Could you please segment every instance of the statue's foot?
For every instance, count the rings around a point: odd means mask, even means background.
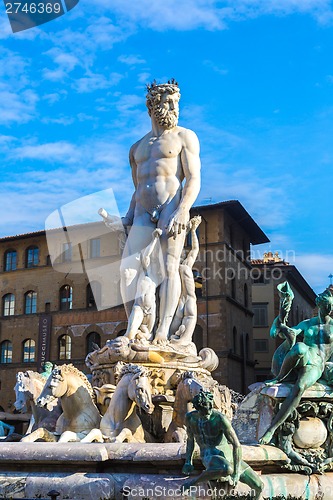
[[[267,431],[259,440],[259,444],[266,445],[270,443],[273,437],[274,433],[275,432]]]
[[[158,345],[167,345],[168,343],[168,341],[167,336],[160,332],[156,332],[153,342],[153,344]]]

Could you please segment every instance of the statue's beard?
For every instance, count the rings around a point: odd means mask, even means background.
[[[171,129],[175,127],[177,125],[178,121],[178,112],[175,110],[170,111],[163,108],[159,106],[155,106],[154,111],[154,115],[159,125],[160,125],[167,129]]]

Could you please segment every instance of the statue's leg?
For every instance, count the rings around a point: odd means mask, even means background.
[[[240,477],[240,482],[241,482],[249,486],[255,493],[255,499],[258,500],[264,487],[264,484],[261,479],[259,475],[250,467],[244,462],[242,460],[242,466],[246,467],[246,468],[242,473]]]
[[[304,367],[300,368],[298,379],[294,385],[292,390],[288,396],[284,401],[278,412],[274,418],[270,427],[269,428],[259,441],[262,444],[268,444],[271,440],[275,432],[280,425],[282,425],[297,407],[305,390],[312,386],[320,377],[323,371],[318,367],[311,365],[307,365]]]
[[[292,370],[297,368],[300,366],[305,366],[308,358],[309,347],[302,342],[297,342],[294,346],[288,353],[284,359],[282,364],[280,370],[279,374],[273,379],[265,382],[266,385],[273,385],[282,381],[287,377]]]
[[[129,317],[136,294],[137,288],[137,281],[138,275],[141,269],[140,256],[141,251],[151,242],[152,233],[155,228],[155,224],[151,222],[149,214],[142,208],[141,212],[136,215],[129,233],[123,253],[120,268],[121,281],[120,283],[122,300],[124,304],[127,316]]]
[[[100,430],[95,428],[96,429],[92,429],[85,437],[81,439],[81,442],[85,443],[89,443],[96,442],[102,443],[104,442],[102,433]]]
[[[219,456],[213,456],[210,460],[206,469],[198,476],[192,479],[185,481],[182,486],[184,492],[194,486],[200,483],[219,479],[223,477],[225,478],[233,473],[233,468],[231,464],[223,457]]]
[[[65,431],[60,437],[58,442],[60,443],[63,442],[79,442],[80,440],[77,433],[70,431]]]
[[[176,311],[181,292],[181,281],[179,271],[180,256],[184,246],[185,237],[186,235],[184,230],[182,233],[177,235],[175,239],[171,236],[168,236],[164,233],[160,239],[162,247],[163,255],[165,255],[165,277],[160,288],[160,300],[159,323],[154,339],[154,343],[165,343],[168,339],[169,332],[172,320]]]
[[[127,330],[125,334],[129,339],[134,339],[142,323],[144,315],[142,308],[138,305],[134,304],[132,308],[132,310],[128,320],[128,325]]]
[[[22,442],[34,442],[38,439],[42,439],[47,442],[56,442],[57,440],[54,434],[43,428],[40,428],[26,436],[21,439]]]
[[[126,428],[125,428],[121,430],[121,431],[117,436],[113,438],[111,442],[113,442],[122,443],[126,441],[128,442],[132,442],[134,441],[132,432],[130,429]]]

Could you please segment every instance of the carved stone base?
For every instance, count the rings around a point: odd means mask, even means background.
[[[196,356],[196,347],[191,343],[186,346],[175,346],[169,343],[165,345],[154,345],[148,342],[142,343],[132,341],[123,336],[107,342],[105,346],[87,355],[86,363],[92,371],[92,384],[95,389],[100,410],[103,414],[116,388],[122,367],[127,364],[132,364],[143,366],[148,369],[150,383],[152,391],[152,401],[156,407],[152,415],[141,412],[139,416],[147,435],[146,439],[162,442],[165,437],[168,441],[177,437],[165,436],[173,419],[177,419],[177,425],[173,426],[173,431],[177,430],[181,431],[176,439],[181,439],[180,434],[185,430],[183,422],[187,408],[187,404],[196,395],[190,390],[183,394],[183,401],[175,400],[178,385],[186,377],[195,379],[197,387],[209,390],[216,396],[214,400],[217,409],[222,410],[229,418],[232,414],[231,403],[228,399],[227,391],[222,387],[218,388],[218,384],[213,378],[210,372],[218,366],[218,359],[214,351],[208,348],[202,350]],[[174,402],[177,407],[178,415],[174,415]],[[179,417],[183,413],[183,420]]]
[[[301,401],[296,410],[276,431],[271,443],[285,452],[290,459],[290,464],[286,465],[286,469],[307,474],[331,469],[333,461],[333,388],[323,383],[317,382],[303,394]],[[253,384],[251,392],[244,400],[236,411],[233,423],[235,429],[241,442],[246,444],[258,442],[270,426],[275,415],[292,388],[292,384],[282,383],[267,388],[264,384]]]

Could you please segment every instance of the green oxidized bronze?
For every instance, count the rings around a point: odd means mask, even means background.
[[[227,417],[220,412],[213,409],[213,394],[207,391],[202,391],[194,397],[192,402],[195,410],[186,414],[187,440],[186,455],[186,459],[182,472],[187,475],[192,474],[194,470],[192,459],[196,440],[200,450],[200,456],[205,469],[199,476],[186,480],[183,486],[184,491],[188,490],[200,483],[204,482],[208,482],[216,480],[229,482],[235,487],[239,481],[248,485],[251,489],[255,491],[255,498],[259,498],[261,492],[263,488],[263,484],[260,478],[252,468],[242,460],[242,455],[241,446],[236,434]]]
[[[318,316],[300,322],[296,327],[290,328],[286,324],[293,297],[289,284],[286,282],[278,286],[280,297],[280,314],[274,321],[270,332],[272,337],[280,336],[284,341],[274,354],[272,364],[272,371],[275,376],[273,380],[266,382],[267,387],[285,381],[293,381],[294,383],[291,391],[282,404],[268,429],[260,440],[260,444],[268,444],[272,439],[274,434],[279,427],[284,424],[298,406],[305,391],[318,381],[329,368],[326,364],[330,359],[333,353],[333,320],[330,315],[333,309],[333,296],[329,289],[318,295],[316,301],[318,308]],[[299,340],[302,335],[303,339]]]

